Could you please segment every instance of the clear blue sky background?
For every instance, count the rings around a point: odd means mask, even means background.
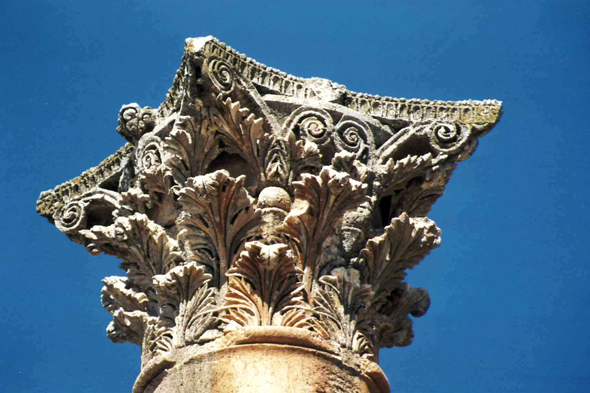
[[[37,195],[99,163],[124,143],[115,130],[119,108],[130,101],[155,107],[163,100],[180,63],[185,38],[212,34],[254,59],[297,76],[329,78],[355,91],[399,97],[453,100],[494,98],[504,101],[505,113],[499,125],[481,141],[477,153],[457,169],[443,198],[436,203],[431,216],[443,230],[443,245],[407,276],[410,284],[428,288],[433,300],[429,313],[414,322],[416,339],[410,347],[384,350],[381,364],[395,392],[588,392],[590,384],[590,301],[588,255],[589,187],[588,118],[590,99],[590,7],[588,1],[476,1],[284,2],[142,1],[50,1],[4,0],[0,8],[0,172],[4,190],[0,195],[2,282],[0,289],[2,324],[0,339],[0,392],[130,392],[140,364],[140,349],[130,344],[112,345],[104,333],[111,316],[100,307],[101,278],[122,273],[115,258],[92,257],[34,212]]]

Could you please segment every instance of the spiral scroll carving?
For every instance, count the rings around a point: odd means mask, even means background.
[[[124,136],[136,136],[138,133],[138,125],[136,120],[139,114],[140,108],[137,104],[131,104],[123,107],[120,112],[119,119],[120,127],[119,132]]]
[[[303,107],[298,109],[292,113],[286,123],[286,128],[302,139],[306,139],[319,145],[322,145],[328,142],[334,129],[332,118],[328,112],[321,109],[307,108]]]
[[[155,122],[155,113],[150,107],[140,108],[138,104],[132,103],[133,104],[126,105],[121,108],[119,115],[119,125],[117,130],[124,138],[133,143],[136,143],[145,133],[149,132],[154,128]]]
[[[140,167],[143,171],[148,172],[155,170],[162,162],[160,150],[160,143],[156,141],[152,141],[145,146],[139,153],[138,160]]]
[[[471,133],[469,126],[455,123],[445,123],[438,122],[431,124],[428,128],[427,133],[430,139],[432,146],[441,153],[451,154],[459,152],[468,141]]]
[[[80,201],[74,201],[69,203],[60,211],[54,216],[56,227],[61,231],[67,234],[75,233],[81,229],[84,229],[86,225],[86,217],[85,210],[87,203]]]
[[[368,153],[369,135],[370,132],[367,126],[357,121],[351,120],[344,120],[339,123],[336,128],[336,132],[333,134],[334,142],[338,148],[355,154],[362,161],[366,161]]]
[[[235,84],[235,76],[231,66],[227,63],[221,60],[213,58],[208,63],[208,70],[210,78],[214,85],[219,91],[223,93],[227,93],[231,92],[234,88]]]

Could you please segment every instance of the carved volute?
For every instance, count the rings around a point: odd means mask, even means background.
[[[165,101],[156,110],[130,103],[120,110],[118,132],[129,142],[119,151],[79,177],[42,194],[36,208],[72,240],[85,246],[94,255],[105,253],[121,259],[126,276],[105,278],[101,302],[114,317],[106,332],[113,342],[131,342],[142,347],[142,371],[133,392],[172,392],[191,384],[194,392],[255,392],[245,386],[229,389],[240,355],[264,368],[267,363],[278,369],[283,358],[293,373],[304,373],[306,350],[315,352],[314,365],[346,377],[317,376],[306,390],[294,386],[295,374],[288,384],[293,391],[357,392],[389,392],[387,381],[378,366],[379,348],[408,345],[413,341],[412,318],[425,315],[430,303],[428,292],[405,283],[405,274],[440,244],[440,229],[426,216],[437,198],[441,196],[457,162],[465,160],[474,152],[478,140],[496,124],[502,112],[498,101],[472,101],[452,102],[398,99],[354,93],[328,80],[296,78],[250,59],[210,37],[187,40],[182,64]],[[283,391],[278,376],[268,382]],[[256,347],[266,348],[258,359]]]

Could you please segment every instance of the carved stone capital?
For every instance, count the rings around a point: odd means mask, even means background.
[[[71,239],[84,245],[93,256],[102,252],[120,258],[127,277],[106,277],[102,294],[103,305],[115,318],[106,331],[114,342],[134,342],[142,347],[142,371],[133,392],[168,392],[189,379],[198,391],[227,391],[240,375],[227,376],[226,382],[215,382],[215,363],[238,368],[258,349],[262,355],[251,363],[262,369],[287,357],[285,372],[314,350],[315,364],[342,376],[338,383],[320,378],[312,383],[328,392],[388,392],[387,380],[377,365],[380,347],[407,346],[413,341],[412,317],[423,316],[431,303],[427,291],[405,283],[405,274],[440,244],[440,229],[426,216],[436,199],[441,196],[457,163],[473,154],[479,138],[494,126],[502,113],[499,101],[448,102],[398,99],[355,93],[327,80],[297,78],[258,63],[210,37],[187,40],[182,64],[165,101],[156,110],[129,103],[120,110],[118,131],[129,143],[118,152],[79,177],[41,194],[37,209]],[[291,387],[300,374],[292,375]],[[234,347],[234,357],[225,356]]]

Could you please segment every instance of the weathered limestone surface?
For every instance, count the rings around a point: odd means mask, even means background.
[[[457,163],[472,155],[479,139],[498,122],[502,105],[496,101],[447,102],[388,98],[350,92],[344,86],[322,79],[293,77],[248,58],[210,37],[187,40],[183,61],[166,99],[158,109],[129,104],[120,109],[118,132],[129,142],[112,156],[79,177],[41,194],[36,208],[72,240],[84,245],[93,256],[103,252],[120,258],[127,277],[106,277],[101,300],[114,319],[106,331],[113,342],[130,342],[142,346],[142,370],[133,392],[389,392],[389,385],[378,365],[379,348],[408,345],[413,341],[412,318],[424,315],[431,301],[426,289],[410,287],[403,279],[440,241],[440,229],[426,216],[436,199],[441,196]]]

